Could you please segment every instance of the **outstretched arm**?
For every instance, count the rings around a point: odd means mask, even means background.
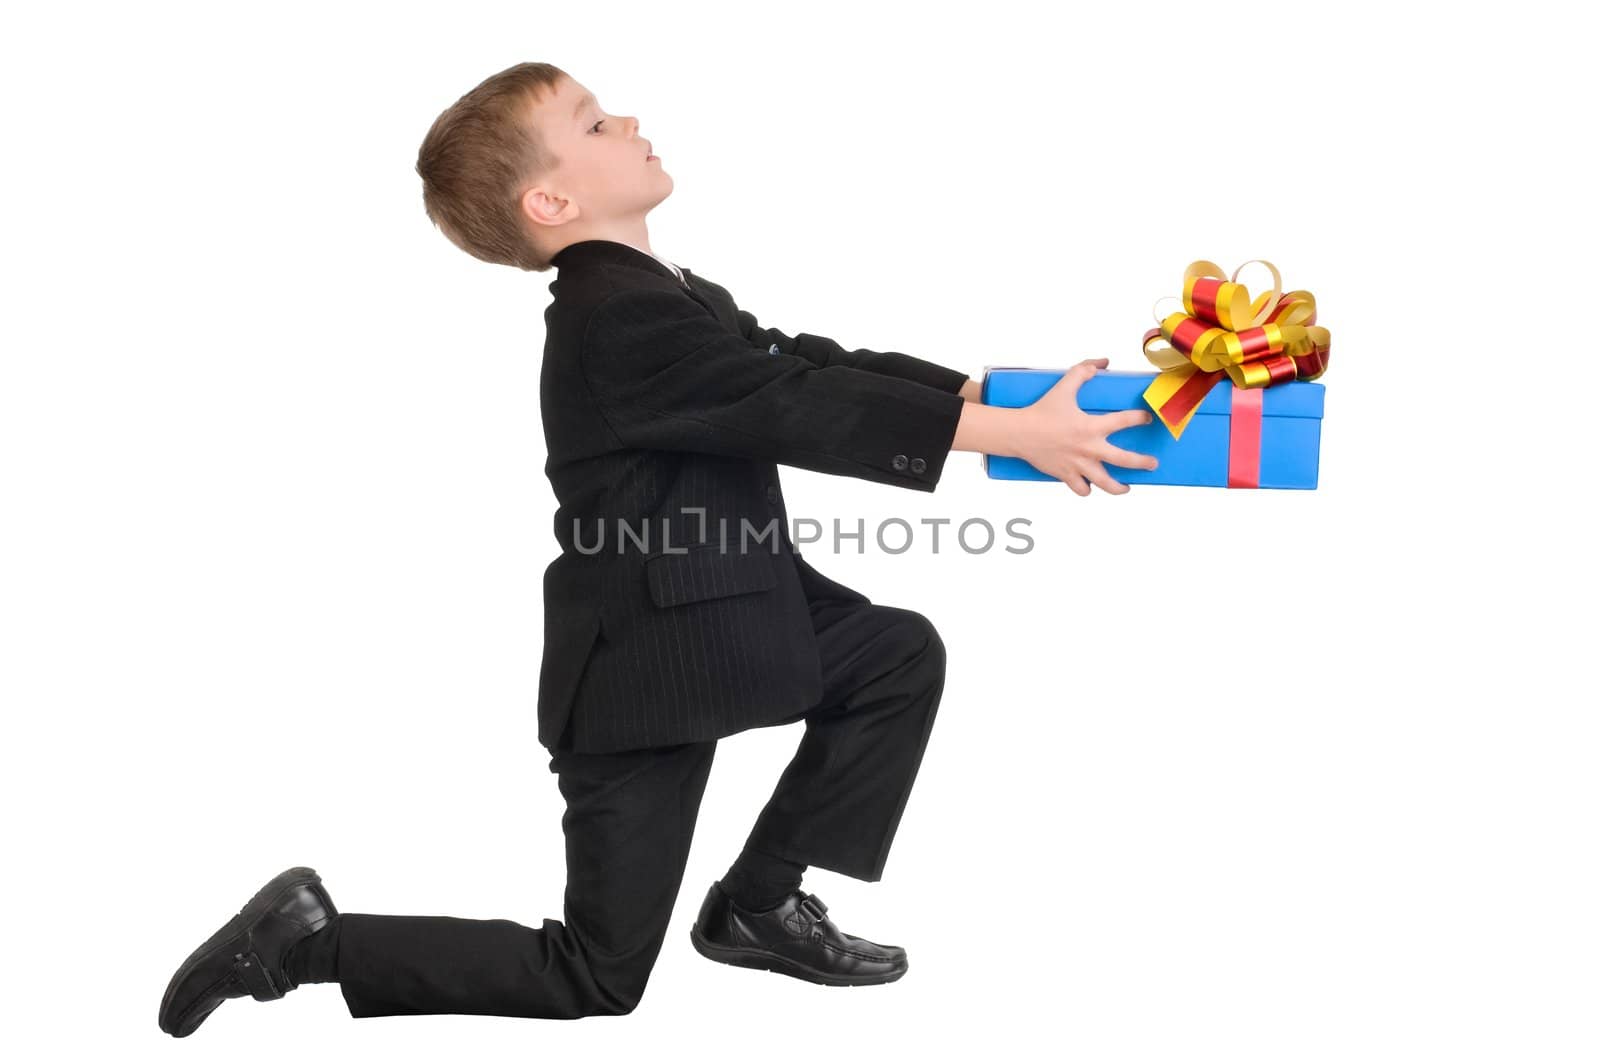
[[[939,390],[958,394],[968,402],[981,402],[981,386],[965,373],[935,363],[898,352],[879,352],[864,348],[849,350],[830,338],[811,333],[798,333],[792,337],[776,328],[761,326],[755,315],[738,307],[731,294],[725,287],[696,273],[695,280],[715,290],[733,309],[742,334],[751,344],[766,350],[776,347],[776,352],[803,358],[820,368],[841,365],[921,383]]]
[[[1106,473],[1103,460],[1129,468],[1155,468],[1155,458],[1110,445],[1105,437],[1119,429],[1150,421],[1146,410],[1091,415],[1077,408],[1076,390],[1106,359],[1081,362],[1034,404],[1020,409],[992,407],[922,383],[832,362],[820,365],[793,353],[765,354],[729,331],[690,295],[657,289],[628,289],[611,294],[592,312],[580,356],[591,395],[617,440],[628,447],[690,451],[754,458],[932,492],[951,450],[962,450],[1020,457],[1086,496],[1091,482],[1114,494],[1129,490]]]
[[[618,290],[605,298],[589,316],[581,353],[583,371],[593,399],[618,442],[627,447],[692,451],[760,459],[926,491],[935,489],[966,403],[957,392],[888,373],[868,371],[833,356],[824,339],[807,347],[820,361],[793,353],[767,354],[728,329],[688,293],[650,288]]]
[[[918,382],[945,391],[959,394],[968,401],[979,401],[979,385],[965,373],[900,352],[881,352],[863,348],[849,351],[833,339],[810,333],[799,333],[792,337],[775,328],[763,327],[749,311],[738,309],[736,315],[746,339],[763,348],[777,347],[780,353],[803,357],[820,368],[841,365]]]

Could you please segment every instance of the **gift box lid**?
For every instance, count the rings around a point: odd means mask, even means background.
[[[1137,408],[1144,405],[1142,394],[1155,376],[1155,371],[1099,370],[1080,387],[1077,396],[1079,408],[1088,412],[1107,412]],[[982,395],[984,403],[994,405],[1016,405],[1005,400],[1014,395],[1024,397],[1020,404],[1030,403],[1067,369],[1043,369],[1036,367],[991,366],[985,368]],[[1298,417],[1322,419],[1325,387],[1316,382],[1291,381],[1264,388],[1262,415],[1270,417]],[[1224,378],[1209,391],[1195,414],[1230,415],[1232,383]]]

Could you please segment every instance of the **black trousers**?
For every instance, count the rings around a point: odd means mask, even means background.
[[[552,1018],[629,1013],[638,1005],[669,928],[716,743],[706,742],[587,756],[557,749],[549,762],[567,804],[562,821],[568,866],[562,920],[545,919],[539,929],[504,920],[346,913],[341,915],[336,977],[352,1017],[450,1013]],[[749,847],[869,882],[879,880],[929,739],[945,677],[945,649],[934,627],[916,611],[830,599],[813,605],[825,692],[816,707],[774,725],[804,720],[804,734],[748,838]]]

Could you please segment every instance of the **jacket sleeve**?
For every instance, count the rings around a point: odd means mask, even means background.
[[[965,402],[958,393],[836,362],[818,363],[794,353],[772,353],[733,333],[687,293],[645,288],[610,293],[591,313],[582,344],[581,365],[592,396],[609,428],[623,446],[644,449],[681,450],[763,460],[930,492],[939,480]]]
[[[791,337],[775,328],[762,327],[751,312],[739,309],[735,311],[743,333],[750,342],[766,349],[776,343],[780,352],[799,356],[821,367],[841,365],[917,382],[951,393],[957,393],[969,378],[968,374],[899,352],[879,352],[867,349],[845,350],[842,345],[827,337],[803,332]]]

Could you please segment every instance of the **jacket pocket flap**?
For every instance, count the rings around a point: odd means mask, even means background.
[[[718,543],[692,545],[684,553],[662,553],[649,557],[644,564],[651,599],[656,605],[664,607],[770,589],[777,584],[770,556],[760,550],[742,551],[735,549],[724,551]]]

